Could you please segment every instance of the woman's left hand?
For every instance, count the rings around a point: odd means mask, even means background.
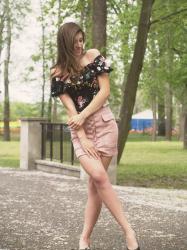
[[[75,129],[79,129],[81,125],[85,122],[85,115],[84,117],[81,113],[76,115],[75,115],[71,117],[68,121],[68,125],[72,128]]]

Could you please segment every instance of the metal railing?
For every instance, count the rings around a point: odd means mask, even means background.
[[[73,145],[71,141],[71,138],[70,131],[67,124],[61,123],[41,122],[41,143],[41,159],[48,159],[52,161],[58,161],[62,163],[64,162],[69,163],[74,166],[75,161],[77,161],[76,157],[74,153]]]

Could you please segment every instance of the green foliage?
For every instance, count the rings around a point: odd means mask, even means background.
[[[10,120],[16,120],[22,117],[34,117],[39,116],[39,113],[37,109],[36,104],[21,103],[17,102],[12,102],[14,103],[10,103],[10,108],[11,112],[10,116]],[[0,120],[3,120],[3,117],[1,111],[0,114]],[[1,103],[0,108],[1,109],[3,109],[3,105]]]
[[[12,121],[17,120],[24,117],[41,117],[40,111],[41,109],[41,104],[40,102],[32,104],[28,103],[16,102],[11,102],[10,105],[10,109],[11,111],[10,116],[10,120]],[[63,118],[67,117],[66,116],[64,112],[61,108],[61,104],[59,101],[58,105],[59,109],[58,107],[59,112],[58,114],[59,120],[64,120]],[[0,119],[2,122],[3,118],[3,104],[0,104]],[[47,103],[45,103],[45,105],[44,116],[47,117]]]
[[[39,62],[37,61],[41,60],[41,54],[39,54],[35,55],[37,54],[31,56],[31,57],[34,62]],[[32,68],[34,68],[33,65]]]
[[[149,38],[146,56],[145,59],[144,66],[141,78],[140,87],[143,91],[145,97],[149,104],[153,94],[160,98],[158,99],[163,101],[165,93],[165,84],[169,83],[172,88],[172,91],[176,98],[181,102],[186,98],[187,99],[185,88],[186,88],[186,64],[187,46],[186,42],[187,38],[187,32],[185,32],[187,23],[186,12],[187,14],[187,5],[186,1],[174,1],[168,0],[163,2],[159,0],[155,2],[153,11],[151,28]]]
[[[187,36],[187,21],[185,9],[187,8],[187,4],[185,0],[178,1],[168,0],[164,1],[156,0],[154,6],[151,21],[150,31],[144,63],[144,66],[140,78],[135,110],[137,112],[145,108],[150,108],[152,97],[156,96],[163,101],[165,94],[165,82],[169,83],[172,87],[173,94],[180,102],[182,95],[185,100],[186,77],[187,46],[186,44]],[[119,111],[122,96],[133,53],[137,31],[138,20],[141,6],[141,1],[128,1],[112,0],[107,2],[107,56],[112,62],[113,71],[110,76],[111,82],[111,92],[110,101],[114,110]],[[40,16],[38,20],[45,28],[45,66],[45,76],[48,87],[50,84],[49,77],[50,67],[55,63],[56,57],[56,36],[59,25],[62,23],[64,18],[68,16],[74,16],[79,20],[86,33],[86,49],[92,47],[92,25],[91,0],[64,1],[42,0],[41,10],[43,14],[43,18]],[[34,63],[27,70],[31,73],[38,70],[38,66],[41,67],[42,57],[42,44],[40,44],[39,49],[32,57]],[[27,80],[32,80],[29,75],[26,71]]]
[[[113,62],[114,68],[114,72],[112,73],[111,84],[111,95],[112,103],[119,112],[119,107],[121,102],[122,94],[126,80],[132,56],[135,43],[136,34],[140,9],[140,4],[135,2],[130,4],[128,1],[109,1],[108,6],[108,25],[107,27],[108,31],[107,44],[109,53],[108,54]]]

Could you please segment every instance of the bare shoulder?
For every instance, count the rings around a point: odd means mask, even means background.
[[[53,67],[52,69],[51,67],[50,73],[51,77],[53,77],[58,76],[61,72],[59,68],[57,67]]]
[[[56,70],[56,68],[51,68],[50,71],[51,76],[53,76],[55,74]]]
[[[99,50],[94,48],[87,50],[87,56],[90,61],[93,61],[97,56],[101,54]]]

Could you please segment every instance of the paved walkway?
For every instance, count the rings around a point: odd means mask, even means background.
[[[50,174],[38,171],[26,171],[6,169],[0,168],[0,250],[66,250],[77,249],[79,237],[81,231],[83,220],[84,205],[86,200],[86,184],[78,179],[66,177],[55,174]],[[181,190],[170,190],[141,188],[113,186],[119,195],[127,215],[129,219],[136,231],[143,250],[187,250],[187,191]],[[124,250],[125,248],[122,232],[117,224],[106,208],[103,207],[99,220],[94,230],[92,238],[93,244],[93,250]]]

